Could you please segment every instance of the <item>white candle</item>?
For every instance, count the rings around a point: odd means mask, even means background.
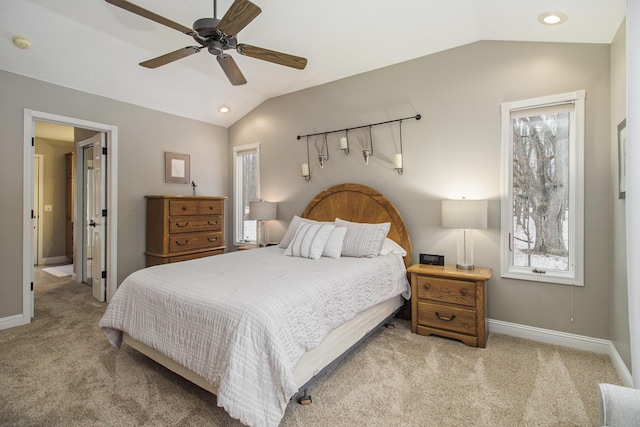
[[[397,153],[399,154],[395,154],[394,159],[394,169],[403,169],[402,154]]]
[[[302,166],[302,176],[307,177],[305,176],[309,176],[309,165],[307,163],[303,163]]]
[[[348,148],[348,142],[346,137],[341,137],[340,140],[340,149],[344,150]]]

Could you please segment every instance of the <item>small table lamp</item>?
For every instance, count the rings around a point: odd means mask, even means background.
[[[473,255],[473,229],[487,229],[487,200],[464,200],[442,200],[442,228],[458,228],[457,255],[457,269],[470,270],[474,268]]]
[[[262,247],[267,246],[268,240],[268,230],[265,223],[267,221],[277,219],[277,203],[273,202],[267,202],[262,200],[260,201],[254,201],[249,203],[249,210],[248,219],[253,220],[257,220],[257,234],[256,239],[258,247]]]

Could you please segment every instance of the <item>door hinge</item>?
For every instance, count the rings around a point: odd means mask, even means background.
[[[102,279],[106,279],[107,277],[107,273],[106,271],[102,271],[101,273],[101,277]]]
[[[31,282],[31,291],[34,291],[34,282]]]
[[[102,147],[102,154],[105,155],[107,154],[107,147]]]
[[[103,217],[107,217],[107,210],[105,209],[103,209],[101,213],[102,218]]]
[[[34,212],[34,210],[31,210],[31,219],[35,219],[36,218]]]
[[[33,136],[31,139],[32,147],[36,146],[35,145],[35,139]]]

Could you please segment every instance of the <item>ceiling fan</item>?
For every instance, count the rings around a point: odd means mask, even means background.
[[[235,0],[229,9],[221,19],[217,19],[217,0],[214,0],[214,17],[197,19],[193,24],[193,29],[182,25],[125,0],[104,0],[111,4],[143,17],[179,31],[190,36],[197,42],[200,46],[188,46],[155,58],[140,63],[140,65],[149,68],[155,68],[199,52],[204,48],[217,58],[218,62],[228,78],[233,85],[242,85],[248,83],[233,58],[224,51],[235,48],[239,54],[301,70],[306,67],[307,59],[271,50],[237,42],[236,35],[263,11],[249,0]]]

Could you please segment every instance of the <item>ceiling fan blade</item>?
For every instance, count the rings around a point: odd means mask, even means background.
[[[230,36],[235,36],[244,28],[256,17],[263,11],[260,8],[248,0],[235,0],[218,24],[217,29],[223,33]]]
[[[301,70],[305,68],[307,64],[307,59],[302,57],[295,56],[267,49],[244,44],[239,44],[236,49],[240,54],[254,58]]]
[[[199,52],[201,48],[193,46],[189,46],[166,54],[146,61],[140,63],[141,66],[148,68],[156,68],[158,67]]]
[[[125,0],[104,0],[107,2],[130,12],[151,20],[184,33],[191,36],[197,35],[193,29],[189,28],[141,7],[129,2]]]
[[[217,59],[223,70],[233,86],[246,84],[247,82],[245,78],[234,60],[230,55],[226,54],[217,55]]]

